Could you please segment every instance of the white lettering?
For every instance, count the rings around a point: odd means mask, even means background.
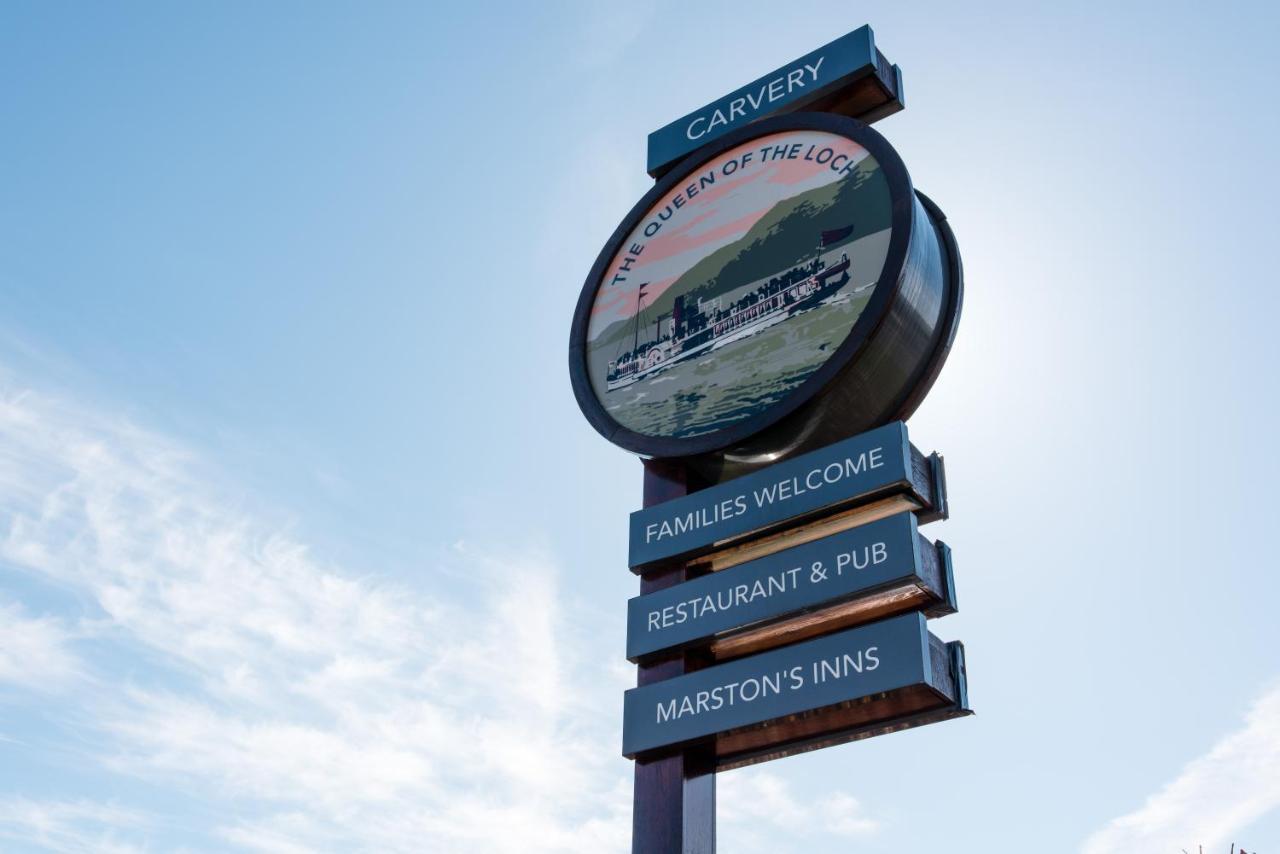
[[[740,118],[746,118],[748,106],[751,112],[758,111],[766,100],[771,103],[780,99],[794,90],[805,87],[805,72],[807,71],[811,82],[816,82],[825,57],[820,57],[813,65],[805,64],[788,72],[785,76],[776,78],[760,86],[756,92],[750,92],[729,102],[727,114],[718,107],[709,115],[701,115],[693,119],[686,128],[685,135],[690,141],[702,138],[719,126],[727,125]]]

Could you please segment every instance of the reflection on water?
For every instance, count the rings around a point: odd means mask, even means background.
[[[782,398],[820,366],[843,341],[867,303],[874,288],[853,292],[864,280],[854,279],[820,306],[737,341],[607,395],[604,403],[615,420],[634,431],[650,435],[689,437],[711,432],[750,417]]]

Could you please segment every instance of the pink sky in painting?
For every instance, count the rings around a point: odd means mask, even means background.
[[[697,171],[655,205],[623,243],[624,249],[609,265],[594,304],[588,331],[588,341],[617,320],[627,319],[634,314],[638,286],[646,282],[646,304],[657,298],[693,265],[713,251],[741,237],[778,202],[841,178],[840,174],[827,166],[801,159],[760,161],[760,149],[769,146],[802,143],[802,154],[811,145],[831,148],[857,162],[868,155],[864,148],[845,138],[817,131],[793,131],[759,138],[721,155]],[[644,238],[643,228],[710,169],[716,172],[715,184],[698,193],[673,212],[653,238]],[[643,251],[625,274],[625,282],[608,284],[618,272],[627,254],[625,248],[637,243],[643,244]],[[753,151],[753,160],[728,177],[722,175],[722,165]]]

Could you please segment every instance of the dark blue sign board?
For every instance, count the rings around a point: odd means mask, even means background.
[[[909,442],[905,424],[898,421],[718,485],[630,514],[629,566],[638,573],[678,558],[689,558],[752,535],[896,493],[907,495],[920,507],[931,511],[921,515],[924,521],[945,517],[945,490],[939,457],[924,458]]]
[[[918,698],[914,704],[902,702],[889,704],[898,715],[907,707],[937,711],[968,712],[962,682],[953,666],[960,648],[947,646],[928,632],[924,615],[912,613],[714,666],[627,691],[624,700],[623,754],[631,759],[711,740],[727,739],[730,745],[735,732],[753,732],[802,714],[818,720],[818,709],[836,713],[848,712],[851,702],[894,694]],[[769,747],[777,747],[778,737],[802,740],[835,735],[802,726],[774,732]],[[852,729],[872,727],[881,722],[846,715],[842,722]],[[747,738],[739,744],[759,750],[762,745]]]
[[[903,109],[901,73],[876,48],[872,29],[866,25],[649,134],[647,172],[656,179],[693,151],[732,130],[767,116],[807,109],[819,109],[846,114],[868,122]],[[871,85],[857,86],[864,81]]]
[[[905,512],[632,599],[628,603],[627,657],[634,662],[708,643],[714,639],[766,626],[786,618],[851,601],[891,598],[875,614],[880,616],[923,608],[928,617],[954,613],[956,609],[949,548],[918,535],[915,515]],[[875,618],[863,616],[859,623]]]

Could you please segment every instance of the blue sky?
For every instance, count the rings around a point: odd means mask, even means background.
[[[947,211],[964,251],[968,291],[956,351],[910,428],[916,445],[946,454],[954,516],[925,530],[953,546],[961,610],[932,629],[967,643],[974,717],[727,774],[720,779],[721,850],[1152,852],[1280,846],[1280,687],[1271,486],[1277,479],[1277,295],[1270,257],[1277,187],[1276,12],[1263,4],[792,4],[548,4],[433,7],[426,4],[6,5],[0,12],[0,850],[9,851],[626,851],[631,769],[619,756],[625,603],[637,584],[625,567],[626,514],[639,504],[640,465],[599,438],[576,411],[565,370],[568,323],[583,278],[604,240],[643,191],[647,132],[867,21],[905,76],[909,109],[880,123],[921,188]]]

